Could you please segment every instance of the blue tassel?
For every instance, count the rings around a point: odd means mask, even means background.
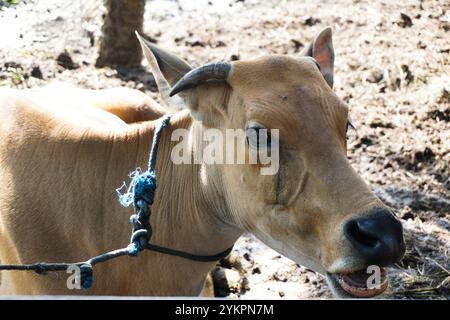
[[[153,204],[155,189],[156,189],[156,174],[152,171],[147,171],[142,174],[135,177],[134,186],[134,204],[136,205],[138,200],[142,200],[146,201],[149,205]]]
[[[130,175],[132,180],[126,192],[122,194],[120,190],[127,186],[124,183],[120,188],[116,189],[119,197],[119,201],[122,206],[127,207],[133,204],[136,206],[138,200],[142,200],[146,201],[149,205],[153,205],[154,196],[156,188],[156,175],[154,171],[148,171],[141,173],[139,167]]]

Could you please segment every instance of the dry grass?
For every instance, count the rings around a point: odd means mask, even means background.
[[[430,231],[405,228],[405,238],[407,246],[407,250],[404,258],[391,272],[391,283],[394,288],[393,295],[395,298],[424,299],[450,299],[450,249],[449,242],[442,241],[435,237],[430,237]]]

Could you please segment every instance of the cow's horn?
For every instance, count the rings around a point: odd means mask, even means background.
[[[230,63],[220,62],[215,63],[210,63],[196,68],[192,70],[183,76],[173,87],[169,95],[172,96],[182,91],[193,88],[209,80],[222,80],[227,81],[229,77],[232,66]]]

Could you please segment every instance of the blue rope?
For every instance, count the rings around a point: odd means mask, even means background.
[[[156,180],[156,157],[162,131],[166,128],[170,120],[170,116],[166,115],[162,119],[154,132],[152,144],[149,159],[147,171],[141,173],[139,168],[132,172],[130,186],[125,194],[120,194],[120,188],[116,190],[119,195],[119,202],[125,207],[129,207],[132,203],[135,208],[135,214],[130,217],[130,221],[133,227],[130,243],[127,248],[130,255],[137,256],[139,252],[145,249],[151,238],[152,234],[152,229],[149,220],[151,212],[150,207],[153,203],[157,185]]]
[[[146,201],[149,205],[153,204],[155,189],[156,191],[156,174],[155,170],[156,166],[156,156],[161,134],[164,128],[166,128],[170,120],[170,116],[166,114],[162,119],[154,134],[149,159],[147,171],[141,173],[141,169],[137,168],[131,174],[131,183],[126,193],[122,194],[120,192],[124,185],[116,190],[119,195],[119,200],[123,207],[127,207],[133,204],[136,208],[138,199]]]

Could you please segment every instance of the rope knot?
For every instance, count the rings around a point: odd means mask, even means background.
[[[134,232],[131,237],[130,244],[127,248],[130,255],[137,256],[139,252],[140,252],[145,249],[145,247],[150,240],[152,235],[152,229],[149,225],[148,229],[140,229]]]
[[[147,171],[139,175],[135,176],[134,181],[134,204],[137,205],[138,200],[144,200],[148,205],[152,205],[153,203],[156,186],[156,176],[154,171]]]
[[[89,289],[92,287],[93,283],[93,272],[92,265],[87,263],[80,265],[80,278],[81,286],[85,289]]]
[[[142,207],[145,205],[141,202],[145,202],[147,207],[153,204],[156,186],[156,174],[154,170],[142,172],[140,168],[138,168],[130,174],[131,182],[128,188],[124,182],[121,187],[116,189],[119,196],[119,200],[123,207],[127,207],[132,204],[136,207]],[[120,191],[124,188],[128,189],[123,193]]]

